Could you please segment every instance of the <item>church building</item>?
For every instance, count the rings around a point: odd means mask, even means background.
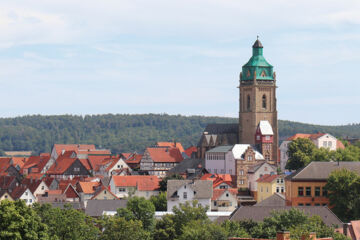
[[[198,144],[198,158],[204,158],[205,152],[218,146],[241,144],[250,144],[260,151],[265,158],[266,162],[273,164],[278,164],[278,125],[276,101],[276,75],[273,70],[273,66],[268,63],[263,55],[263,46],[257,38],[252,47],[252,56],[248,62],[242,66],[242,72],[240,73],[239,100],[239,124],[209,124],[205,129]]]

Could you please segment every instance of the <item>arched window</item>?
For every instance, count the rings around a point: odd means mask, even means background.
[[[251,106],[250,105],[250,95],[248,95],[247,98],[247,110],[249,111]]]
[[[264,94],[262,98],[262,106],[265,110],[266,108],[266,95]]]

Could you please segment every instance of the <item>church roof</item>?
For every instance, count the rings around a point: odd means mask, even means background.
[[[268,121],[266,120],[261,120],[259,124],[259,127],[262,135],[274,135],[272,128],[272,127]]]
[[[255,48],[263,48],[263,46],[259,39],[257,39],[253,45],[252,47]]]
[[[231,133],[235,133],[237,134],[239,130],[239,126],[238,123],[227,123],[225,124],[208,124],[205,129],[204,132],[206,132],[209,134],[220,134]]]

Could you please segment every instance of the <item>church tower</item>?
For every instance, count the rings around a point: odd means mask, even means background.
[[[252,56],[248,62],[242,67],[242,71],[240,74],[240,96],[239,103],[240,101],[239,122],[239,142],[242,144],[256,144],[256,139],[255,137],[257,128],[261,121],[268,121],[272,127],[273,133],[273,139],[271,155],[271,162],[276,164],[278,160],[278,124],[276,102],[276,75],[273,71],[273,66],[268,63],[263,56],[263,47],[260,41],[257,39],[252,47]]]

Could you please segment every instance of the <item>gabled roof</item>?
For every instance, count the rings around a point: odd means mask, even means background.
[[[177,148],[156,147],[154,148],[150,147],[145,150],[149,153],[149,154],[151,158],[154,162],[167,162],[167,163],[171,162],[175,163],[180,162],[183,160],[183,157],[179,149]]]
[[[15,176],[0,176],[0,189],[8,189],[12,183],[17,182],[18,182]]]
[[[210,150],[205,153],[226,153],[230,151],[231,151],[231,150],[233,147],[233,145],[228,145],[224,146],[220,146],[213,148]]]
[[[70,183],[65,190],[63,192],[66,196],[68,198],[80,198],[80,196],[73,186]]]
[[[285,196],[281,194],[277,193],[274,193],[274,194],[260,202],[259,202],[253,206],[277,206],[279,207],[284,206],[286,205]]]
[[[185,159],[173,168],[168,171],[167,173],[168,175],[173,174],[185,174],[187,175],[187,179],[191,179],[195,178],[202,173],[205,168],[205,159]]]
[[[77,154],[79,150],[84,151],[91,150],[95,150],[95,145],[77,144],[54,144],[54,147],[57,154],[59,156],[61,155],[62,151],[75,151]]]
[[[27,169],[36,166],[37,171],[32,170],[32,172],[41,172],[41,171],[45,166],[50,159],[50,156],[48,155],[44,155],[46,156],[30,156],[23,166],[22,169]]]
[[[249,147],[252,148],[255,153],[255,159],[258,160],[263,160],[264,158],[262,154],[249,144],[235,144],[232,149],[233,154],[235,159],[243,159],[243,155],[245,152]]]
[[[208,174],[204,174],[200,179],[201,180],[209,180],[213,182],[213,188],[215,188],[221,184],[224,183],[228,184],[230,187],[232,184],[232,180],[233,180],[230,174],[218,174],[206,173]]]
[[[0,157],[0,173],[2,173],[6,171],[10,166],[11,165],[15,167],[18,166],[20,170],[20,168],[22,168],[25,163],[27,159],[28,158],[22,157]]]
[[[195,192],[194,199],[211,199],[213,194],[212,181],[206,180],[168,180],[167,185],[167,199],[171,199],[172,198],[177,197],[177,190],[186,185],[190,188]]]
[[[322,133],[308,134],[298,133],[288,138],[287,141],[290,141],[295,140],[299,138],[307,138],[313,140],[319,139],[318,138],[323,136],[327,134],[326,133]]]
[[[177,142],[157,142],[157,144],[156,145],[160,147],[178,148],[181,151],[179,152],[184,152],[184,149],[181,143]]]
[[[280,177],[280,175],[272,174],[266,174],[264,175],[257,180],[256,181],[256,182],[261,183],[270,183],[274,181],[279,177]]]
[[[320,216],[324,223],[329,226],[336,225],[341,227],[343,223],[337,217],[328,207],[324,206],[302,206],[304,207],[296,206],[293,207],[289,206],[241,206],[230,216],[229,220],[234,221],[239,221],[247,219],[251,219],[257,222],[263,221],[265,217],[269,217],[272,211],[280,211],[289,210],[292,208],[298,209],[304,212],[306,215],[311,216],[317,215]]]
[[[143,156],[144,155],[140,154],[135,153],[133,154],[128,158],[124,161],[128,164],[139,164]]]
[[[270,121],[265,120],[261,120],[259,124],[259,128],[262,135],[274,135],[272,127],[269,122]]]
[[[111,189],[104,187],[106,186],[101,186],[101,188],[99,188],[91,199],[95,199],[100,193],[102,193],[105,189],[107,192],[108,193],[114,197],[116,198],[114,199],[118,199],[118,197],[109,190]]]
[[[238,134],[239,128],[239,127],[238,123],[232,123],[226,124],[208,124],[205,129],[204,132],[206,132],[209,134]]]
[[[114,185],[117,187],[136,187],[140,191],[154,191],[159,189],[159,184],[160,180],[158,177],[150,175],[151,176],[143,175],[134,175],[130,176],[112,176],[112,180],[114,181]]]
[[[274,172],[277,169],[272,165],[268,164],[268,163],[264,161],[262,162],[261,162],[257,164],[250,167],[249,166],[248,172],[250,173],[254,173],[260,169],[260,167],[264,165],[265,164],[266,164],[270,167],[271,167]]]
[[[3,191],[0,187],[0,198],[4,196],[6,194],[8,194],[12,200],[12,197],[10,193],[7,189],[3,189]]]
[[[98,182],[86,182],[80,181],[82,182],[78,182],[78,186],[80,187],[77,188],[78,192],[83,192],[85,194],[92,194],[96,191],[96,187],[100,186],[100,183]]]
[[[211,199],[212,201],[216,200],[222,196],[225,192],[229,192],[231,194],[236,197],[237,193],[238,193],[238,189],[234,188],[230,188],[228,189],[213,189],[213,195]]]
[[[27,189],[28,191],[28,187],[27,187],[23,185],[20,185],[16,187],[16,189],[15,187],[11,193],[11,197],[15,200],[19,199],[24,193]]]
[[[41,181],[43,180],[33,179],[26,178],[22,180],[21,184],[28,187],[30,191],[34,194],[35,191],[43,181]]]
[[[290,175],[286,177],[286,180],[297,181],[307,180],[311,180],[326,181],[331,173],[331,172],[335,170],[339,170],[344,168],[357,173],[358,174],[360,174],[360,162],[318,162],[314,161],[310,163],[305,167]]]
[[[104,210],[105,211],[115,211],[119,208],[125,208],[127,204],[128,199],[122,199],[120,200],[88,200],[85,211],[85,215],[86,214],[93,217],[98,217],[102,216]]]
[[[191,146],[185,150],[186,155],[191,158],[193,153],[196,153],[198,149],[197,148],[196,146]]]

